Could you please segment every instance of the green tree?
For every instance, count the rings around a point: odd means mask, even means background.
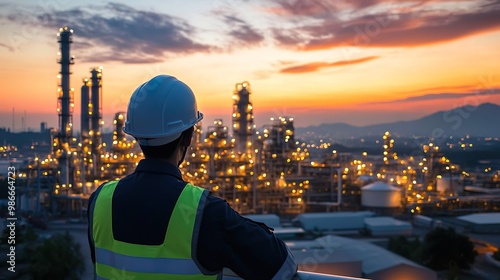
[[[498,250],[494,252],[493,255],[492,255],[495,260],[500,261],[500,250]]]
[[[388,248],[391,251],[408,259],[412,260],[417,261],[417,258],[416,253],[421,244],[420,240],[417,238],[412,241],[409,241],[406,237],[402,236],[397,236],[399,237],[392,237],[389,239]]]
[[[418,253],[418,258],[423,265],[436,270],[451,269],[454,265],[461,269],[470,269],[470,265],[473,264],[477,253],[474,249],[474,245],[467,236],[456,233],[453,228],[445,228],[439,227],[430,232],[426,235]]]
[[[74,240],[73,236],[67,232],[64,234],[57,234],[48,239],[44,240],[41,244],[32,249],[29,267],[29,273],[32,278],[36,280],[41,279],[79,279],[84,270],[84,260],[80,250],[80,246]]]
[[[25,233],[24,231],[22,242],[33,242],[37,240],[38,238],[38,234],[37,234],[32,226],[28,226],[25,230]]]

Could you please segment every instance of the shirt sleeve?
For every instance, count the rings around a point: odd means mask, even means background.
[[[91,194],[91,195],[89,198],[87,208],[87,214],[88,230],[87,234],[88,238],[89,248],[90,248],[92,264],[93,262],[95,265],[95,251],[94,242],[93,242],[91,229],[92,229],[90,225],[91,221],[90,217],[91,213],[91,204],[95,198],[95,192]]]
[[[103,183],[90,195],[87,206],[87,213],[88,231],[87,229],[88,235],[88,241],[91,254],[91,259],[93,264],[95,264],[96,260],[95,255],[95,246],[93,238],[92,225],[92,219],[91,215],[93,215],[93,211],[96,198],[102,188],[106,183]]]
[[[243,217],[231,208],[226,201],[210,196],[204,211],[200,229],[197,252],[197,258],[199,262],[206,270],[215,272],[227,267],[244,279],[291,279],[296,274],[297,264],[285,243],[275,236],[271,229],[264,224]]]

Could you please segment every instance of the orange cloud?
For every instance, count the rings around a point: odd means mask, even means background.
[[[403,103],[408,102],[429,101],[442,100],[455,99],[459,99],[468,97],[477,99],[479,102],[484,99],[493,95],[500,95],[500,89],[496,88],[489,88],[491,89],[476,90],[465,93],[452,93],[448,92],[438,93],[432,93],[414,96],[407,97],[400,99],[385,101],[370,102],[365,104],[384,104]]]
[[[500,30],[499,6],[478,3],[475,8],[466,12],[462,11],[444,11],[437,6],[430,6],[422,10],[418,4],[404,9],[386,2],[385,9],[375,14],[365,14],[345,20],[337,17],[333,14],[309,13],[309,17],[314,18],[316,22],[304,25],[297,25],[292,28],[272,28],[274,38],[280,45],[306,51],[327,49],[339,47],[409,47],[427,45],[446,42],[493,31]],[[291,19],[291,14],[286,17]],[[294,11],[292,8],[287,11]]]
[[[362,58],[351,60],[344,60],[330,63],[326,62],[314,62],[301,65],[293,66],[285,68],[280,70],[280,73],[294,74],[301,73],[312,72],[320,70],[321,68],[332,67],[337,67],[355,64],[366,62],[375,59],[379,58],[379,56],[370,56]]]

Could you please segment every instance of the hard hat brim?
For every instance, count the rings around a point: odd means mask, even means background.
[[[202,120],[204,116],[201,112],[198,111],[198,118],[194,121],[188,125],[177,131],[172,131],[169,135],[163,136],[150,135],[146,137],[145,136],[141,136],[133,135],[129,133],[124,129],[122,130],[126,133],[131,135],[135,137],[139,144],[143,146],[159,146],[167,144],[177,139],[181,136],[182,132],[192,127]]]

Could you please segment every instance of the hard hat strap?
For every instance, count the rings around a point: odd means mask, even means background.
[[[184,161],[187,150],[191,143],[191,141],[194,129],[194,126],[192,126],[192,127],[186,130],[181,134],[181,138],[177,146],[178,149],[179,145],[183,145],[184,148],[182,153],[182,157],[180,161],[178,163],[178,167]]]
[[[182,157],[178,163],[178,166],[180,166],[180,164],[184,161],[186,153],[187,153],[187,150],[188,146],[184,146],[184,149],[182,153]]]

